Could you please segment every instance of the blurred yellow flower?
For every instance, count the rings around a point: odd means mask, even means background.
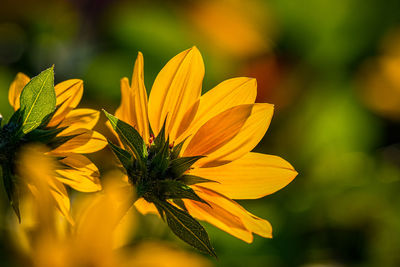
[[[396,120],[400,120],[400,35],[400,31],[399,29],[392,31],[384,38],[382,46],[382,54],[365,62],[362,67],[358,78],[360,86],[359,87],[359,92],[363,101],[370,109],[379,114],[390,119]]]
[[[253,241],[253,233],[266,237],[272,237],[272,229],[270,223],[250,213],[232,199],[255,199],[271,194],[284,187],[294,179],[297,173],[289,163],[280,157],[250,152],[262,139],[269,126],[273,113],[273,105],[265,103],[255,103],[257,89],[256,80],[243,77],[226,80],[201,96],[202,82],[204,74],[204,64],[200,52],[195,46],[173,57],[160,72],[155,80],[148,100],[143,78],[143,55],[139,53],[135,64],[131,85],[126,77],[121,80],[121,104],[114,115],[134,127],[146,143],[147,153],[145,150],[146,166],[151,166],[156,161],[153,150],[155,141],[149,127],[156,136],[165,131],[170,150],[169,155],[170,164],[185,159],[193,159],[179,175],[173,179],[181,181],[192,189],[181,188],[187,193],[193,190],[205,203],[194,200],[195,196],[183,197],[178,201],[172,196],[174,192],[169,191],[157,192],[163,196],[158,196],[181,208],[196,218],[206,221],[242,240],[249,243]],[[128,179],[142,191],[139,196],[144,196],[136,201],[135,205],[141,213],[157,213],[157,208],[146,190],[149,185],[144,183],[155,183],[171,179],[170,174],[159,175],[152,181],[152,169],[146,169],[147,177],[138,177],[142,170],[137,174],[128,170]],[[178,153],[176,160],[172,158],[174,153]]]
[[[41,142],[46,144],[49,151],[45,153],[57,158],[59,163],[54,175],[55,179],[48,180],[51,188],[51,194],[57,204],[58,208],[64,216],[69,217],[70,203],[67,191],[64,185],[67,185],[81,192],[92,192],[101,190],[101,186],[99,178],[100,174],[96,166],[86,157],[80,154],[92,153],[102,149],[106,144],[105,138],[100,134],[92,129],[96,124],[99,118],[99,112],[91,109],[76,109],[81,99],[83,92],[83,81],[76,79],[71,79],[55,85],[56,101],[57,109],[47,124],[45,129],[51,129],[51,133],[57,134],[46,139]],[[15,79],[12,83],[9,89],[9,102],[16,112],[20,107],[20,96],[23,89],[29,82],[30,78],[22,73],[18,73]],[[28,183],[29,188],[34,194],[38,191],[32,183]],[[26,143],[22,142],[22,147]]]
[[[51,158],[44,155],[40,148],[35,147],[24,150],[20,163],[21,176],[27,179],[36,186],[40,197],[32,199],[26,204],[34,204],[28,209],[22,209],[24,218],[31,218],[32,223],[27,228],[25,219],[20,225],[15,221],[16,242],[29,248],[24,251],[30,266],[44,267],[97,266],[95,267],[122,266],[210,266],[209,262],[201,257],[193,254],[176,250],[159,242],[144,243],[134,247],[118,250],[114,250],[114,242],[121,227],[122,221],[127,216],[134,215],[133,211],[127,214],[127,210],[132,206],[133,189],[115,179],[106,184],[103,192],[95,195],[89,195],[74,202],[75,225],[65,223],[65,218],[56,216],[54,207],[51,203],[51,185],[48,181],[54,179],[52,175],[55,165]],[[135,218],[131,216],[129,224],[133,223]],[[155,252],[158,257],[153,257]]]

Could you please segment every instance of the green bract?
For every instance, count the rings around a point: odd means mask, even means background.
[[[165,136],[165,123],[159,134],[150,145],[146,146],[146,144],[135,128],[104,111],[113,128],[117,133],[125,149],[115,145],[109,141],[109,144],[112,150],[121,163],[129,179],[130,183],[136,187],[138,197],[142,197],[147,201],[153,203],[156,207],[160,215],[167,223],[175,235],[176,235],[184,241],[203,252],[215,256],[216,255],[210,243],[208,235],[204,228],[186,211],[182,199],[189,199],[207,204],[203,199],[201,199],[189,185],[204,182],[210,182],[210,180],[195,176],[185,174],[197,160],[203,156],[184,157],[180,157],[180,151],[184,142],[171,146],[169,142],[169,138]]]

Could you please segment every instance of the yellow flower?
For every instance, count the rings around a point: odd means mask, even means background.
[[[92,130],[99,118],[99,112],[91,109],[76,109],[81,99],[83,92],[83,81],[76,79],[71,79],[55,85],[56,101],[56,110],[47,124],[44,129],[49,129],[58,134],[41,142],[46,144],[49,150],[46,154],[57,158],[59,163],[53,179],[47,181],[51,184],[51,194],[57,204],[58,208],[64,216],[69,217],[70,203],[65,184],[81,192],[92,192],[101,190],[101,186],[99,178],[99,172],[96,166],[86,157],[80,154],[92,153],[102,149],[106,144],[105,138],[97,132]],[[20,96],[23,89],[29,82],[30,78],[22,73],[18,73],[15,79],[12,83],[9,89],[9,102],[16,112],[20,107]],[[27,183],[29,189],[34,193],[37,191],[34,185]],[[22,147],[31,141],[22,141],[18,146]]]
[[[256,80],[244,77],[226,80],[201,96],[202,83],[205,69],[201,55],[197,48],[193,47],[172,58],[160,72],[155,80],[148,100],[143,78],[143,55],[139,53],[135,64],[131,85],[126,77],[121,80],[122,103],[115,113],[116,117],[134,127],[146,143],[147,148],[144,157],[148,162],[146,166],[151,166],[154,156],[151,160],[155,140],[149,129],[157,136],[164,129],[169,142],[170,151],[167,157],[171,160],[172,154],[176,146],[182,146],[179,152],[178,158],[194,159],[181,177],[163,176],[167,171],[157,173],[155,178],[151,174],[153,170],[149,169],[140,172],[128,171],[128,179],[138,187],[139,196],[143,196],[134,204],[141,213],[157,213],[157,207],[150,197],[146,197],[146,183],[158,182],[148,180],[155,179],[159,180],[179,179],[192,189],[203,202],[195,200],[193,194],[188,198],[183,196],[180,201],[174,201],[173,192],[159,192],[166,201],[185,210],[195,218],[206,221],[249,244],[253,241],[253,233],[266,237],[272,237],[272,229],[269,222],[250,213],[232,199],[255,199],[271,194],[284,187],[294,179],[297,173],[289,163],[280,157],[258,153],[250,152],[262,139],[269,126],[273,113],[273,105],[265,103],[255,103],[256,93]],[[147,173],[145,177],[140,177],[140,173]],[[141,179],[148,181],[136,183]]]

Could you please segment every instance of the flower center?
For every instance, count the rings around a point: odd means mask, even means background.
[[[182,192],[187,191],[192,191],[189,185],[191,176],[186,173],[191,167],[202,156],[190,157],[181,157],[180,154],[183,144],[183,142],[175,146],[174,143],[169,143],[169,138],[165,139],[164,130],[156,138],[152,134],[147,147],[147,153],[143,160],[134,160],[127,171],[130,182],[135,185],[137,189],[138,197],[144,197],[148,202],[153,202],[155,198],[159,200],[174,199],[182,198]]]

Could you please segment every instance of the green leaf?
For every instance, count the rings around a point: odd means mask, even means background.
[[[186,175],[182,175],[178,180],[187,185],[192,185],[200,183],[213,182],[218,183],[217,181],[206,179],[198,176],[185,174]]]
[[[133,162],[133,158],[131,154],[127,151],[115,145],[111,142],[108,140],[107,140],[110,147],[115,155],[129,174],[129,171],[132,167]]]
[[[155,139],[154,142],[154,144],[157,150],[160,150],[163,145],[164,147],[165,141],[166,143],[165,131],[166,119],[168,118],[165,118],[163,125],[159,133]],[[169,141],[168,144],[169,146]]]
[[[186,212],[177,208],[169,203],[164,201],[157,200],[155,203],[159,208],[163,210],[167,223],[170,228],[174,234],[187,243],[201,251],[210,255],[216,257],[216,254],[211,244],[207,233],[200,223],[196,221],[193,217]]]
[[[128,124],[120,120],[114,116],[103,110],[103,111],[110,122],[113,128],[117,133],[123,143],[129,147],[132,151],[137,159],[141,161],[147,156],[147,151],[145,143],[140,135],[135,128]]]
[[[23,111],[22,122],[22,127],[21,129],[24,134],[26,134],[33,130],[42,124],[55,109],[56,105],[56,96],[54,88],[54,74],[53,67],[52,67],[42,72],[37,76],[31,79],[31,80],[23,89],[20,97],[21,109]]]
[[[178,158],[184,143],[187,139],[186,137],[184,140],[175,146],[173,148],[171,151],[171,159],[175,159]]]
[[[154,177],[155,176],[164,176],[164,175],[168,168],[169,164],[169,160],[168,156],[169,152],[169,140],[167,140],[167,141],[162,144],[164,144],[157,152],[151,161],[150,166],[150,175]]]
[[[183,199],[173,199],[172,201],[180,208],[185,211],[188,212],[188,211],[183,201],[181,200]]]
[[[19,208],[19,191],[15,181],[15,177],[12,173],[10,169],[10,168],[3,164],[2,168],[2,172],[4,185],[10,204],[12,207],[20,223],[21,223],[21,218]]]
[[[194,156],[192,157],[183,157],[175,159],[170,161],[170,171],[174,177],[179,177],[192,166],[195,162],[204,157],[205,156]]]
[[[209,205],[207,202],[202,199],[195,193],[193,189],[186,185],[180,182],[172,180],[164,180],[159,182],[160,187],[162,196],[166,198],[167,199],[189,199],[204,203],[208,205]]]

